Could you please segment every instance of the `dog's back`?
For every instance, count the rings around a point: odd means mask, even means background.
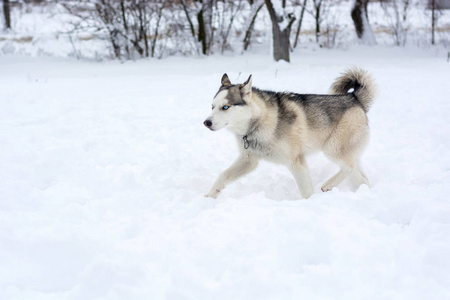
[[[285,112],[286,103],[292,102],[300,106],[304,110],[309,125],[313,128],[317,129],[334,125],[338,122],[346,111],[353,107],[361,108],[364,112],[368,111],[375,96],[376,87],[373,78],[363,69],[356,68],[347,70],[342,76],[338,77],[332,85],[328,95],[312,94],[304,94],[277,92],[262,90],[253,87],[253,92],[271,106],[278,105],[280,117],[289,118],[293,118],[293,115]],[[352,88],[354,90],[349,92]]]

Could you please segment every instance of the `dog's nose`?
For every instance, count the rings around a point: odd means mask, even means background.
[[[208,128],[210,128],[212,126],[212,122],[209,120],[205,120],[203,124]]]

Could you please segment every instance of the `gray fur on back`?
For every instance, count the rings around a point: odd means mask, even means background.
[[[276,106],[278,109],[278,127],[283,129],[286,125],[294,123],[297,116],[296,113],[290,110],[286,106],[286,102],[292,102],[302,107],[304,111],[309,125],[316,128],[321,127],[326,127],[338,122],[343,114],[350,108],[356,106],[363,107],[357,99],[355,95],[350,93],[341,95],[324,95],[306,94],[286,93],[260,90],[256,88],[253,88],[253,93],[255,93],[266,102],[268,106]]]

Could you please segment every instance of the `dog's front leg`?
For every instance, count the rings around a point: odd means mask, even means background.
[[[303,198],[307,199],[312,195],[314,191],[309,171],[305,159],[303,155],[301,155],[294,159],[289,168],[295,179],[298,187]]]
[[[209,193],[205,195],[207,197],[216,198],[222,189],[228,184],[249,173],[257,167],[258,163],[258,159],[252,155],[246,153],[242,153],[231,166],[222,173],[219,176],[213,185]]]

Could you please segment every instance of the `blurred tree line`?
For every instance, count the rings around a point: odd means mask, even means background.
[[[435,43],[435,34],[436,22],[439,11],[450,8],[450,0],[238,0],[68,0],[60,1],[38,0],[2,0],[4,26],[5,30],[11,30],[11,9],[22,3],[32,3],[36,5],[62,5],[69,14],[75,17],[72,32],[92,31],[105,33],[115,57],[121,59],[133,59],[139,57],[153,57],[169,48],[175,53],[189,50],[208,55],[218,51],[223,52],[231,47],[230,36],[242,43],[242,51],[248,50],[251,45],[258,17],[263,9],[267,10],[272,25],[273,55],[275,60],[290,61],[289,54],[298,45],[305,13],[313,16],[315,23],[315,40],[321,46],[331,46],[336,33],[334,29],[324,28],[325,21],[331,17],[334,9],[344,2],[352,1],[352,8],[347,15],[353,22],[356,35],[361,43],[369,45],[377,44],[371,28],[368,7],[374,2],[381,2],[396,44],[401,45],[406,44],[408,13],[410,8],[414,5],[422,4],[425,9],[431,12],[431,44]]]

